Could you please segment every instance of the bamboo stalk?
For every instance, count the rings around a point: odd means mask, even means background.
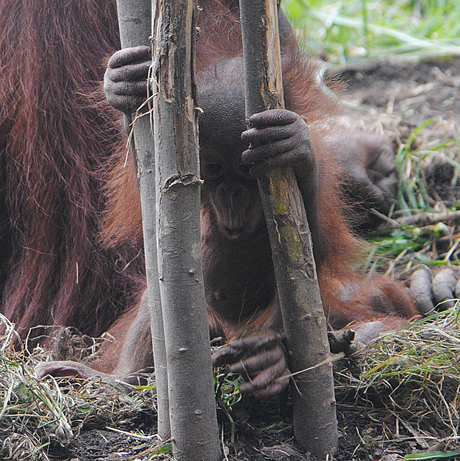
[[[152,79],[154,117],[157,190],[157,210],[158,264],[167,358],[171,431],[174,458],[180,461],[216,461],[220,459],[220,449],[213,381],[209,333],[202,270],[200,228],[200,191],[199,162],[195,75],[196,4],[194,0],[153,1],[154,33],[154,45]]]
[[[157,391],[158,431],[159,436],[164,440],[170,438],[170,428],[168,386],[163,320],[158,279],[156,224],[156,201],[155,162],[153,136],[149,117],[145,116],[135,118],[133,113],[134,122],[133,135],[138,166],[138,179],[141,201],[148,299],[151,327]],[[121,44],[123,48],[150,44],[149,38],[152,30],[151,5],[150,0],[117,0],[117,5]]]
[[[323,457],[332,454],[336,448],[338,439],[332,371],[326,325],[313,256],[310,231],[303,202],[292,168],[273,170],[267,177],[259,180],[259,187],[270,237],[290,368],[293,373],[312,368],[308,371],[297,375],[293,380],[292,391],[294,403],[294,430],[296,438],[303,446],[317,456]],[[240,0],[245,72],[246,116],[269,109],[284,108],[282,76],[276,0]]]

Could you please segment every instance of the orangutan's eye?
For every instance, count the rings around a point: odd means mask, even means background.
[[[222,165],[217,163],[213,164],[206,164],[205,166],[205,170],[209,173],[213,174],[214,175],[218,174],[222,172]]]

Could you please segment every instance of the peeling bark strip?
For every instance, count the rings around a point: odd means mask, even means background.
[[[156,185],[154,173],[155,167],[155,159],[153,149],[153,137],[149,117],[139,117],[134,124],[134,141],[138,167],[138,178],[141,202],[148,297],[150,316],[157,391],[158,433],[163,440],[170,438],[170,430],[168,384],[163,321],[158,280],[157,251],[156,222]],[[117,0],[117,8],[121,43],[123,48],[149,44],[149,38],[151,34],[151,0]]]
[[[292,168],[275,171],[258,181],[269,231],[291,372],[295,373],[325,362],[323,365],[296,376],[291,387],[294,401],[294,431],[297,440],[316,456],[323,457],[334,452],[338,439],[332,371],[326,326],[311,244],[311,236],[303,203]],[[243,40],[245,77],[246,116],[269,109],[283,108],[281,64],[276,0],[240,0]]]
[[[202,272],[200,230],[200,191],[197,120],[194,51],[197,32],[195,23],[197,10],[194,0],[153,0],[154,40],[152,78],[157,190],[157,207],[158,265],[164,325],[168,373],[171,430],[174,458],[180,461],[216,461],[220,459],[220,450],[214,394],[208,323]]]

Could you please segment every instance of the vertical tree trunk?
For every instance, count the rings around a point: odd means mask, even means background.
[[[158,280],[157,251],[156,224],[156,195],[154,141],[149,117],[145,115],[136,119],[133,113],[134,127],[134,139],[138,168],[138,177],[141,201],[148,297],[152,335],[157,393],[158,425],[158,434],[164,441],[170,437],[169,400],[163,321]],[[149,44],[149,38],[152,31],[151,0],[117,0],[117,5],[121,44],[123,48]]]
[[[171,428],[174,458],[180,461],[216,461],[221,458],[214,396],[209,334],[201,262],[200,219],[200,187],[198,151],[198,138],[194,56],[196,33],[196,6],[194,0],[153,0],[155,13],[153,70],[155,146],[156,158],[158,229],[158,260],[167,356]]]
[[[330,356],[325,318],[320,295],[311,243],[311,236],[302,199],[293,170],[289,168],[271,172],[268,177],[258,180],[270,237],[289,360],[289,366],[293,373],[313,367],[326,360],[324,364],[295,376],[291,387],[294,401],[294,430],[296,438],[303,446],[317,456],[323,457],[335,451],[338,437],[333,383],[332,364],[326,361]],[[246,111],[247,117],[257,112],[284,107],[282,87],[281,63],[276,0],[240,0],[242,24],[245,73]]]

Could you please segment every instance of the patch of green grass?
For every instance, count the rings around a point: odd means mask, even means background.
[[[361,268],[369,275],[378,270],[382,270],[391,275],[409,271],[416,265],[438,266],[459,265],[459,234],[453,222],[447,222],[446,213],[456,214],[460,208],[458,202],[448,207],[443,203],[435,201],[429,194],[425,176],[426,165],[438,162],[448,163],[455,168],[451,186],[455,186],[460,168],[458,157],[458,140],[456,135],[448,141],[437,140],[433,142],[423,138],[425,131],[433,132],[433,121],[427,120],[413,130],[404,143],[400,144],[395,160],[399,183],[399,189],[396,202],[391,212],[388,225],[368,237],[369,248],[366,260]]]
[[[410,53],[437,55],[453,55],[460,54],[460,3],[454,0],[282,0],[282,6],[307,48],[322,54],[326,54],[331,61],[337,63],[345,63],[369,57],[377,58],[391,54]]]
[[[399,183],[399,189],[397,203],[398,209],[406,216],[411,216],[414,212],[427,211],[431,211],[431,207],[429,204],[429,200],[423,175],[423,169],[422,165],[424,159],[431,151],[426,149],[420,150],[413,150],[413,143],[418,133],[425,127],[431,124],[432,120],[427,120],[413,131],[409,137],[406,143],[401,145],[396,157],[396,166],[398,171]],[[441,149],[444,146],[440,145],[433,148],[431,152]]]

